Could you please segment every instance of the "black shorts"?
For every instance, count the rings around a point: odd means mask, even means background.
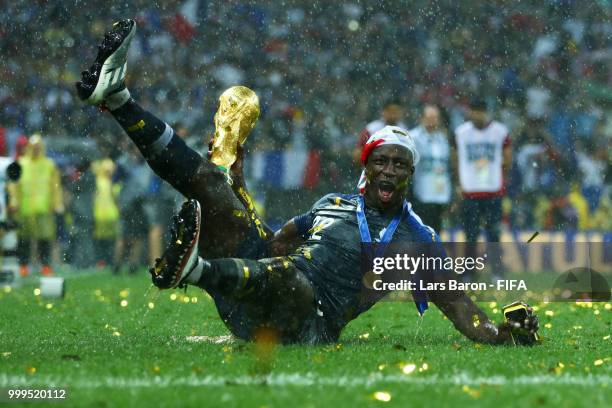
[[[261,301],[251,304],[230,298],[217,293],[209,293],[214,301],[220,316],[234,336],[247,341],[251,341],[255,329],[264,325],[266,321],[265,314],[258,313],[262,306]],[[303,321],[297,333],[279,339],[283,343],[322,344],[331,343],[337,341],[337,336],[332,335],[325,319],[319,308],[314,304],[318,303],[315,289],[315,302],[312,306],[312,310]],[[267,258],[267,252],[266,241],[259,237],[257,230],[253,224],[250,234],[250,239],[239,250],[235,257],[256,260]],[[309,280],[304,273],[304,279]],[[257,318],[258,314],[263,318]]]

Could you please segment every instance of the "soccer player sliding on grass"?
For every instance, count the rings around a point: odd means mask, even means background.
[[[284,243],[303,242],[297,249],[282,257],[265,258],[269,232],[256,228],[250,218],[235,215],[248,209],[248,200],[239,200],[227,181],[225,171],[188,148],[167,125],[136,105],[123,83],[127,50],[135,29],[134,21],[125,20],[116,24],[102,44],[95,64],[83,74],[83,81],[76,85],[81,98],[95,105],[105,105],[139,148],[153,169],[189,199],[174,220],[171,242],[161,258],[152,269],[153,283],[160,288],[173,288],[191,284],[206,290],[213,298],[221,317],[235,336],[251,341],[260,330],[272,330],[279,342],[319,344],[336,341],[347,323],[373,306],[380,297],[363,295],[362,242],[372,242],[370,234],[374,233],[381,249],[391,242],[431,243],[438,240],[434,231],[422,223],[405,198],[418,156],[413,140],[401,128],[387,127],[372,136],[364,148],[362,158],[365,168],[359,183],[361,194],[330,194],[318,201],[309,212],[291,219],[269,242]],[[512,331],[535,333],[539,325],[536,316],[495,326],[481,310],[462,292],[431,291],[427,295],[454,324],[459,331],[474,341],[496,344],[512,343]],[[421,293],[416,299],[420,314],[428,307]],[[432,282],[446,278],[435,273],[425,278]]]

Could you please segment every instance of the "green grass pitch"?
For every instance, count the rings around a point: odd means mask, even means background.
[[[61,402],[39,402],[31,406],[156,407],[252,406],[257,407],[453,406],[594,407],[612,406],[612,334],[610,304],[553,303],[536,305],[541,320],[543,344],[534,348],[500,347],[475,344],[463,338],[433,305],[420,324],[413,303],[384,301],[348,326],[338,344],[323,346],[283,346],[268,350],[250,343],[221,341],[228,332],[216,314],[211,299],[198,289],[158,292],[143,274],[131,277],[116,277],[106,273],[67,277],[67,294],[64,300],[43,300],[36,291],[38,279],[30,278],[19,288],[0,292],[0,405],[7,401],[7,388],[68,388],[68,398]],[[482,303],[485,310],[497,321],[501,320],[500,304]],[[209,336],[194,343],[191,336]]]

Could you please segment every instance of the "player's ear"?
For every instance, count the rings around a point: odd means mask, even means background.
[[[410,174],[413,175],[415,171],[415,167],[413,166],[411,166],[410,170]]]

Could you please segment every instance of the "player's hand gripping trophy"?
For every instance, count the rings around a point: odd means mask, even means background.
[[[215,133],[213,139],[210,160],[227,174],[228,180],[231,185],[230,169],[232,165],[236,160],[238,148],[238,144],[242,145],[254,127],[260,114],[260,109],[258,96],[250,89],[244,86],[233,86],[222,93],[219,99],[219,107],[214,117],[215,127]]]

